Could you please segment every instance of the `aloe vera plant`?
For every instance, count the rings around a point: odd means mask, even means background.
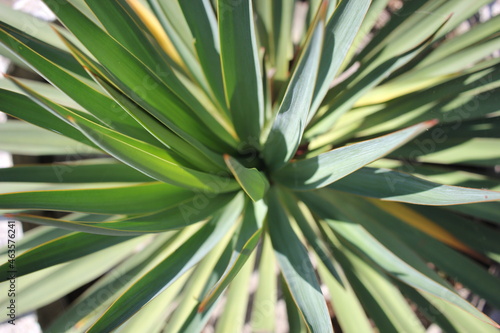
[[[449,33],[490,1],[453,0],[406,1],[382,28],[372,29],[389,0],[311,1],[299,4],[292,0],[114,0],[44,0],[63,25],[47,23],[1,6],[0,51],[45,80],[35,81],[8,76],[0,82],[0,110],[18,119],[0,125],[0,148],[20,155],[65,155],[67,162],[0,168],[0,208],[8,218],[41,225],[16,244],[17,315],[35,310],[90,282],[96,280],[46,331],[55,332],[197,332],[212,324],[217,332],[276,331],[276,311],[285,304],[289,331],[332,332],[335,326],[346,332],[422,332],[433,322],[447,332],[497,332],[498,325],[455,291],[459,284],[494,307],[500,307],[499,279],[487,271],[500,261],[500,185],[494,167],[500,164],[499,59],[489,56],[500,47],[498,16],[464,33]],[[8,280],[9,261],[0,266],[1,280]],[[307,5],[309,11],[293,20],[295,11]],[[9,304],[7,293],[0,294],[1,308]]]

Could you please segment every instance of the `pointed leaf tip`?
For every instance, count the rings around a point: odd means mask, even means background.
[[[227,166],[241,187],[254,202],[258,201],[262,199],[266,193],[269,188],[269,183],[267,179],[260,171],[255,168],[247,168],[243,165],[236,159],[227,154],[223,154],[224,160]]]
[[[423,123],[425,126],[432,127],[439,123],[439,119],[432,119],[424,122]]]
[[[319,13],[321,21],[322,20],[326,20],[326,16],[328,11],[329,4],[329,0],[324,0],[321,5]]]

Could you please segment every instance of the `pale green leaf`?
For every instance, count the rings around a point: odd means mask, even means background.
[[[219,104],[225,109],[226,105],[222,75],[220,52],[219,35],[216,17],[212,7],[208,0],[197,0],[195,1],[181,0],[178,2],[189,26],[194,39],[194,44],[198,57],[206,78],[209,83],[211,90]]]
[[[152,269],[128,289],[110,306],[99,320],[89,329],[89,333],[108,331],[116,328],[125,321],[128,317],[136,312],[169,286],[189,269],[198,262],[220,241],[233,225],[238,217],[242,207],[242,197],[238,196],[220,213],[202,228],[171,255]]]
[[[234,196],[234,194],[224,194],[212,198],[201,207],[197,203],[209,200],[207,197],[196,195],[190,200],[182,201],[175,205],[171,206],[165,205],[165,207],[169,207],[158,212],[137,216],[133,216],[114,218],[110,218],[104,223],[95,223],[92,221],[83,220],[75,221],[67,220],[63,218],[59,219],[31,215],[22,213],[14,215],[16,219],[26,222],[57,227],[70,230],[102,235],[113,236],[125,236],[142,235],[148,233],[159,233],[180,228],[184,228],[190,225],[204,220],[226,205]]]
[[[217,298],[222,294],[225,289],[237,275],[248,260],[259,242],[262,232],[262,221],[257,221],[258,218],[256,210],[261,210],[265,208],[261,205],[255,207],[249,203],[243,215],[242,223],[229,265],[221,278],[205,297],[199,305],[199,311],[203,311],[205,308],[210,307]]]
[[[354,1],[350,1],[342,1],[336,8],[332,17],[330,17],[325,28],[325,36],[321,55],[321,59],[316,82],[309,120],[312,118],[326,94],[341,65],[343,60],[346,55],[363,20],[372,0],[360,0]]]
[[[227,301],[225,310],[218,320],[215,331],[217,333],[240,333],[244,327],[248,303],[249,293],[247,292],[242,293],[242,290],[245,290],[249,286],[255,260],[255,251],[249,255],[248,260],[241,266],[239,273],[235,276],[228,289],[227,296]]]
[[[24,122],[13,120],[0,124],[0,149],[14,154],[38,156],[43,155],[81,155],[101,153],[100,151],[90,147],[86,144],[76,141]],[[80,137],[75,135],[75,140]],[[75,132],[71,131],[71,135]]]
[[[144,238],[137,238],[88,255],[67,263],[51,267],[16,279],[17,286],[24,286],[16,291],[16,314],[20,316],[34,310],[51,303],[64,296],[79,287],[94,280],[106,272],[111,268],[123,260],[129,257],[134,248],[144,241]],[[10,300],[7,293],[0,295],[0,303],[2,307],[6,307]]]
[[[271,242],[268,234],[263,235],[262,250],[258,269],[259,275],[259,279],[253,303],[251,318],[251,328],[257,331],[268,332],[271,332],[275,330],[276,321],[275,316],[276,306],[278,294],[277,285],[277,276],[275,272],[276,260],[274,256]]]
[[[22,165],[9,168],[0,168],[0,182],[22,182],[45,183],[97,183],[101,182],[106,183],[110,183],[114,182],[121,183],[129,182],[138,183],[153,182],[153,179],[124,164],[118,163],[87,164],[75,163],[54,163],[49,165]]]
[[[404,223],[390,215],[383,212],[371,205],[367,205],[363,203],[363,210],[376,218],[380,221],[384,221],[384,225],[396,232],[401,239],[427,261],[433,263],[441,270],[447,273],[447,276],[463,284],[473,292],[486,299],[494,306],[500,307],[500,292],[496,291],[496,287],[500,282],[500,280],[489,273],[479,264],[453,249],[440,242],[434,238]],[[478,260],[485,260],[479,256]]]
[[[333,332],[325,300],[316,277],[313,267],[309,259],[306,249],[295,234],[289,223],[290,223],[288,218],[280,203],[275,189],[270,189],[268,227],[275,254],[287,285],[290,290],[291,295],[307,325],[308,329],[313,332]]]
[[[498,327],[493,321],[449,288],[446,282],[425,264],[417,254],[387,228],[372,216],[365,212],[353,202],[353,198],[347,198],[344,194],[342,203],[336,201],[335,197],[329,196],[328,201],[320,202],[319,197],[305,196],[300,195],[302,199],[306,199],[309,206],[314,206],[313,210],[322,216],[333,230],[344,239],[363,256],[368,258],[396,278],[413,287],[440,298],[453,305],[479,320]],[[349,217],[343,221],[330,219],[329,216],[336,216],[340,212],[342,218]],[[351,218],[359,223],[350,222]]]
[[[436,121],[427,121],[397,132],[373,139],[338,148],[315,157],[291,163],[280,170],[274,172],[273,178],[290,188],[300,190],[305,190],[319,188],[327,185],[346,176],[367,164],[384,156],[407,142],[424,131],[436,124]]]
[[[310,108],[314,93],[314,88],[320,64],[321,50],[323,42],[325,25],[324,9],[318,15],[314,27],[311,31],[306,44],[294,69],[289,83],[274,120],[263,150],[263,155],[268,167],[272,170],[279,169],[293,157],[300,143],[310,115]]]
[[[327,228],[322,228],[322,232],[329,238],[330,242],[329,244],[335,254],[336,261],[331,257],[330,265],[336,266],[336,272],[341,272],[334,275],[327,267],[324,260],[318,263],[318,272],[321,279],[329,289],[330,299],[335,310],[335,314],[343,331],[347,333],[367,332],[374,332],[366,313],[363,311],[362,303],[364,306],[366,298],[357,296],[351,284],[352,276],[350,278],[343,272],[349,270],[348,265],[344,267],[340,265],[341,261],[345,264],[344,254],[338,251],[344,252],[344,249],[340,249],[339,243],[335,244],[336,239],[332,232]]]
[[[439,184],[415,177],[410,174],[386,169],[380,169],[364,167],[330,185],[329,188],[333,189],[370,197],[379,198],[383,200],[404,202],[416,204],[433,205],[448,205],[500,200],[500,193],[492,191]]]

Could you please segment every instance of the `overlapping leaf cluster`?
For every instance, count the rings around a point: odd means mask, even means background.
[[[99,277],[46,332],[178,332],[200,332],[210,319],[218,332],[241,331],[245,322],[254,331],[275,331],[278,299],[285,301],[290,331],[333,332],[332,315],[344,332],[425,332],[424,324],[435,322],[447,332],[496,332],[495,323],[456,293],[454,286],[458,282],[494,306],[500,307],[499,281],[487,269],[500,261],[500,198],[498,176],[492,171],[500,161],[499,59],[490,55],[500,48],[498,16],[459,35],[453,30],[490,1],[434,0],[405,2],[382,28],[373,29],[389,0],[311,1],[304,3],[287,0],[114,0],[44,0],[63,25],[46,23],[2,6],[0,28],[1,53],[44,78],[43,82],[11,77],[0,81],[0,109],[16,118],[0,126],[0,149],[27,155],[68,155],[77,159],[63,163],[18,166],[0,170],[0,209],[19,220],[44,225],[32,231],[18,245],[17,269],[19,313],[30,312]],[[35,211],[69,212],[59,219]],[[10,265],[0,265],[3,280]],[[306,16],[293,15],[307,7]],[[9,300],[0,294],[0,305]],[[81,159],[91,154],[100,158]]]

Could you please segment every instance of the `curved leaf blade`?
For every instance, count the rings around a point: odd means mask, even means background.
[[[353,224],[346,223],[338,224],[334,225],[330,224],[338,232],[356,246],[362,249],[363,253],[367,255],[387,271],[397,275],[397,277],[409,285],[413,287],[443,299],[461,309],[480,320],[500,328],[500,326],[494,322],[476,308],[455,293],[423,275],[396,256],[363,229]]]
[[[200,63],[206,78],[209,83],[212,92],[220,105],[226,107],[222,74],[219,39],[217,21],[212,7],[209,0],[198,0],[194,1],[180,0],[178,2],[180,6],[195,40],[194,44],[198,57]]]
[[[91,282],[109,271],[110,267],[113,267],[132,255],[133,249],[145,240],[142,238],[135,238],[127,241],[63,264],[55,266],[23,276],[18,278],[16,282],[23,286],[20,290],[16,290],[16,312],[20,315],[29,312],[53,302],[81,286]],[[0,303],[2,307],[6,307],[10,303],[10,299],[6,293],[0,296]]]
[[[47,155],[70,155],[74,154],[80,156],[87,154],[99,154],[101,151],[90,147],[86,144],[82,143],[60,135],[55,132],[51,132],[41,128],[33,126],[27,123],[15,120],[10,120],[5,123],[0,123],[0,150],[6,151],[15,154],[36,156]],[[85,138],[84,143],[89,142]]]
[[[405,223],[399,223],[399,221],[407,222],[402,217],[395,214],[382,205],[378,207],[391,214],[395,219],[382,213],[374,207],[366,206],[366,210],[375,216],[380,220],[383,219],[385,224],[391,229],[395,231],[404,242],[414,248],[424,259],[435,264],[439,269],[444,271],[452,278],[469,288],[475,293],[484,298],[494,306],[500,306],[500,291],[495,287],[500,283],[500,279],[491,274],[475,261],[445,245],[449,243],[441,239],[431,234],[432,237],[424,230],[417,231],[418,227],[411,227]],[[465,252],[462,248],[457,248],[474,258],[484,262],[486,259],[470,250]]]
[[[71,125],[50,113],[27,97],[27,96],[3,89],[0,89],[0,98],[3,102],[0,106],[0,110],[12,116],[53,132],[61,134],[91,147],[96,147],[93,143],[87,139],[84,135]]]
[[[194,189],[201,189],[220,193],[233,191],[239,187],[237,183],[229,178],[197,171],[172,162],[171,156],[164,150],[140,141],[106,129],[95,125],[82,119],[70,118],[86,136],[97,145],[118,159],[151,177],[161,181],[183,187]]]
[[[196,189],[203,189],[216,192],[220,189],[227,192],[237,188],[236,182],[224,177],[217,175],[209,174],[185,167],[182,164],[183,160],[178,158],[177,154],[166,147],[162,149],[145,142],[141,141],[99,125],[45,98],[29,88],[14,80],[12,81],[26,92],[33,100],[45,107],[52,112],[66,118],[85,134],[89,140],[121,161],[142,172],[155,179],[176,185]]]
[[[171,205],[176,205],[192,197],[194,193],[188,190],[162,183],[149,183],[145,184],[123,187],[96,189],[67,190],[40,191],[9,193],[0,195],[0,209],[36,209],[41,210],[72,211],[103,214],[138,214],[152,212],[164,209]]]
[[[336,149],[312,158],[291,163],[274,173],[274,179],[286,186],[296,190],[308,190],[323,187],[336,181],[344,177],[366,165],[384,156],[412,139],[429,128],[435,125],[438,121],[430,120],[384,136],[369,140],[364,141]]]
[[[124,95],[119,91],[96,74],[90,73],[94,79],[123,109],[153,136],[166,147],[172,149],[186,160],[199,169],[203,169],[214,172],[221,171],[224,165],[221,156],[213,152],[209,149],[202,145],[193,146],[188,143],[164,126],[157,120],[138,105]]]
[[[14,53],[20,57],[48,81],[70,97],[77,103],[91,112],[93,116],[101,122],[106,124],[112,128],[129,133],[135,137],[145,141],[151,138],[147,132],[136,122],[132,119],[112,100],[106,96],[89,80],[69,72],[60,66],[58,62],[59,57],[57,55],[47,58],[42,54],[39,53],[39,47],[36,40],[27,35],[23,32],[0,22],[0,40],[5,45]]]
[[[169,128],[187,140],[201,142],[212,147],[219,147],[225,143],[219,139],[219,135],[228,133],[213,118],[201,104],[197,98],[191,94],[177,76],[172,72],[156,72],[145,65],[129,51],[83,14],[70,2],[61,3],[56,0],[43,0],[51,9],[57,12],[59,18],[105,68],[111,73],[110,75],[121,90],[128,91],[136,100],[149,107],[159,111]],[[211,125],[219,125],[219,131],[211,131],[208,126],[203,126],[200,119]],[[230,139],[227,134],[225,138]],[[164,78],[168,76],[168,81]]]

